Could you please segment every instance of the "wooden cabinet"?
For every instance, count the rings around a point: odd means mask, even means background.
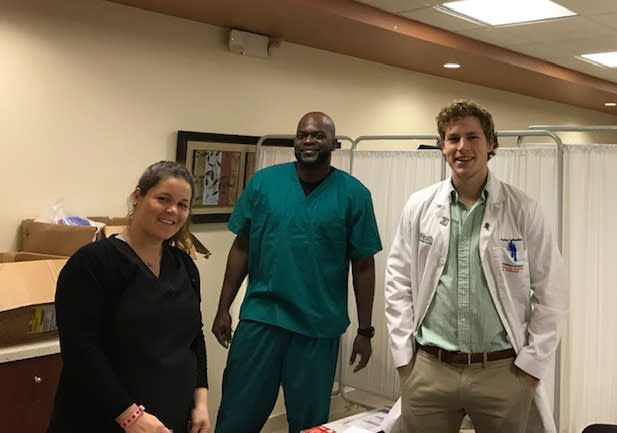
[[[18,433],[45,433],[52,412],[55,395],[60,375],[62,363],[60,354],[52,355],[4,363],[0,363],[0,418],[2,426],[1,430],[5,432]]]

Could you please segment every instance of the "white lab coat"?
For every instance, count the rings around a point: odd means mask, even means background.
[[[524,371],[538,378],[544,377],[559,341],[559,327],[568,307],[568,282],[564,263],[555,244],[551,230],[546,226],[541,209],[535,201],[513,186],[500,182],[489,172],[487,183],[488,196],[482,223],[479,244],[482,266],[490,293],[510,341],[517,353],[515,364]],[[415,336],[433,298],[448,255],[450,227],[449,179],[412,194],[404,208],[398,229],[387,261],[385,283],[386,315],[394,364],[397,368],[409,363],[414,353]],[[555,433],[556,429],[541,379],[532,405],[527,432]],[[516,245],[516,262],[507,245],[511,239]]]

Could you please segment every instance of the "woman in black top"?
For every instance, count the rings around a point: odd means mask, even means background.
[[[128,227],[121,235],[87,245],[74,254],[60,273],[56,295],[56,313],[63,363],[63,369],[48,433],[98,432],[159,433],[210,433],[207,400],[206,356],[200,311],[199,274],[193,261],[185,252],[190,245],[188,226],[193,190],[192,178],[185,166],[169,161],[162,161],[147,167],[132,195],[132,210]]]

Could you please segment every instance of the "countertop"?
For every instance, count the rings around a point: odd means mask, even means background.
[[[60,353],[60,347],[58,337],[47,340],[30,343],[26,343],[5,347],[0,347],[0,363],[10,362]]]

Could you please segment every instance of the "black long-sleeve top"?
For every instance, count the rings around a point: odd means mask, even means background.
[[[155,276],[126,242],[113,237],[84,246],[71,257],[59,275],[55,301],[63,367],[48,433],[97,432],[122,432],[114,419],[133,403],[141,404],[176,433],[184,433],[190,416],[195,388],[207,387],[205,346],[200,311],[199,275],[194,263],[182,250],[164,244],[159,277]]]

